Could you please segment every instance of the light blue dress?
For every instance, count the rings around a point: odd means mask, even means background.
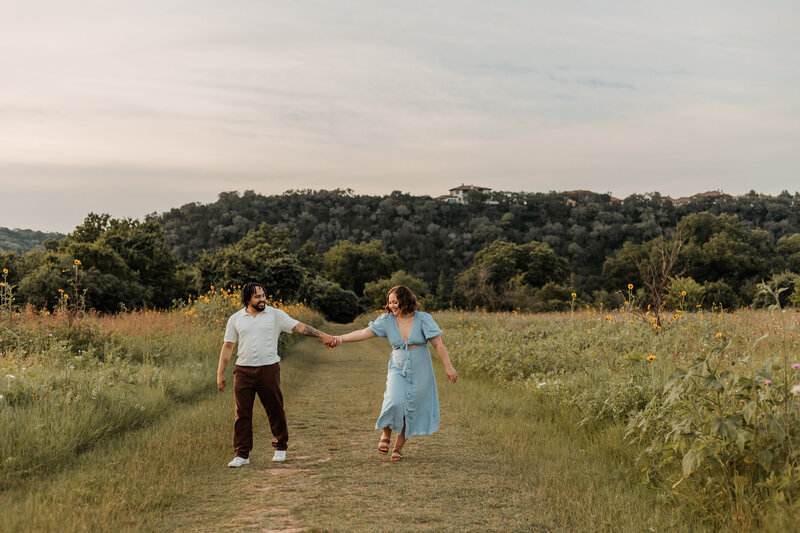
[[[387,427],[400,433],[403,429],[405,419],[405,438],[431,434],[437,430],[439,425],[439,405],[430,352],[427,343],[431,339],[443,333],[429,313],[416,311],[408,342],[404,341],[401,335],[394,315],[386,313],[369,323],[369,327],[377,336],[387,338],[393,348],[388,366],[388,372],[383,404],[381,413],[376,424],[376,429]],[[408,345],[418,345],[418,348],[409,348]]]

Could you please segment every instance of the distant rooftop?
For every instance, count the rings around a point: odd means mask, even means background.
[[[466,194],[470,191],[476,191],[480,192],[491,191],[491,188],[471,185],[467,185],[463,184],[460,186],[449,189],[450,193],[451,194],[438,196],[437,199],[450,203],[467,204]],[[493,201],[488,203],[494,203]]]

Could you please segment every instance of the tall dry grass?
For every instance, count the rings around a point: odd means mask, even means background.
[[[28,475],[61,469],[80,453],[116,435],[151,423],[179,404],[195,401],[216,390],[216,367],[225,321],[233,306],[233,299],[229,295],[209,294],[201,299],[169,312],[143,311],[104,316],[88,313],[70,315],[68,310],[52,313],[27,309],[7,317],[0,328],[0,424],[3,434],[0,444],[0,488],[8,487]],[[289,310],[306,322],[319,324],[322,318],[306,308],[293,305]],[[281,352],[285,351],[289,339],[285,335],[281,341]]]

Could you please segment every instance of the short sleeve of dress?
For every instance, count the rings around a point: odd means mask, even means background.
[[[387,337],[386,326],[386,321],[389,315],[386,312],[378,317],[373,321],[369,322],[369,326],[373,333],[379,337]]]
[[[427,313],[420,313],[421,317],[421,329],[426,341],[436,337],[440,335],[442,331],[436,323],[431,315]]]

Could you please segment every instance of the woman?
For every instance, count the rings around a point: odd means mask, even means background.
[[[367,328],[336,337],[333,344],[337,345],[343,342],[356,342],[376,337],[387,337],[393,348],[388,367],[388,373],[382,409],[375,429],[382,429],[383,433],[378,445],[378,451],[382,454],[388,454],[392,430],[398,433],[390,461],[403,460],[402,450],[406,439],[414,436],[431,434],[439,428],[439,406],[430,353],[427,346],[428,341],[432,344],[444,364],[448,379],[455,384],[458,374],[452,365],[440,335],[442,331],[428,313],[417,311],[419,304],[413,292],[406,286],[400,285],[390,289],[387,295],[386,312],[370,323]]]

